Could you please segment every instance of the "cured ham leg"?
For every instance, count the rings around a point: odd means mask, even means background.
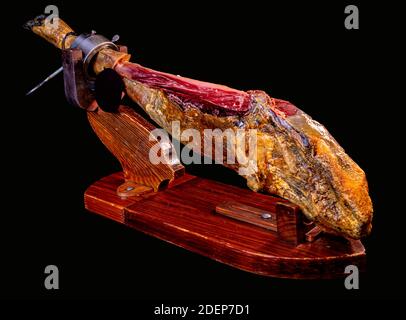
[[[257,129],[256,171],[245,175],[249,189],[278,195],[300,206],[306,216],[325,229],[357,240],[370,232],[373,211],[366,178],[362,169],[347,155],[343,149],[329,133],[326,128],[289,102],[271,97],[262,91],[242,91],[215,84],[190,79],[152,70],[118,57],[116,52],[110,49],[105,49],[98,53],[93,66],[96,74],[106,68],[112,68],[123,78],[128,96],[142,107],[154,121],[171,134],[172,121],[179,121],[182,130],[189,129],[197,129],[203,134],[203,129],[238,130]],[[63,37],[72,30],[64,24],[55,29],[49,29],[43,22],[43,18],[38,18],[29,25],[32,30],[60,48]],[[240,170],[240,164],[224,164],[234,170]],[[65,45],[73,42],[75,36],[67,36]]]

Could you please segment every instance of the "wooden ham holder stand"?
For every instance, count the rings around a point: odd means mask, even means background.
[[[114,113],[106,112],[98,108],[93,96],[94,92],[87,87],[83,74],[82,53],[79,49],[67,49],[63,51],[63,60],[65,91],[68,101],[87,110],[89,122],[100,139],[122,165],[123,172],[112,174],[92,184],[86,191],[84,196],[85,206],[88,210],[145,233],[239,269],[262,275],[285,278],[298,278],[305,279],[342,277],[347,265],[356,265],[362,270],[365,264],[365,250],[361,242],[325,234],[315,225],[306,221],[299,208],[285,200],[234,186],[187,174],[181,164],[152,164],[149,159],[149,149],[158,142],[150,140],[150,132],[154,127],[129,107],[121,106]],[[126,52],[126,47],[117,47],[122,52]]]
[[[96,182],[85,191],[85,206],[88,210],[153,236],[215,260],[243,270],[263,275],[285,278],[333,278],[343,276],[345,267],[351,264],[356,265],[362,270],[365,264],[365,251],[362,242],[326,235],[311,223],[306,224],[299,207],[281,199],[185,173],[183,165],[152,165],[148,157],[149,148],[157,142],[149,142],[149,132],[153,127],[132,110],[121,106],[116,114],[100,111],[88,112],[88,118],[94,130],[104,144],[117,158],[123,166],[123,173],[115,173]]]

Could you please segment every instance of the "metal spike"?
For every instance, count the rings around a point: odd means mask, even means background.
[[[63,71],[63,67],[60,67],[41,82],[36,86],[26,93],[26,96],[30,95],[32,93],[38,89],[47,82]]]

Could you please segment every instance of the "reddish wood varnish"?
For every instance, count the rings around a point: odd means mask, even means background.
[[[93,129],[103,143],[109,150],[119,161],[122,167],[126,181],[124,185],[120,187],[119,192],[123,192],[128,187],[134,187],[134,182],[149,187],[156,191],[161,187],[163,182],[169,182],[180,176],[184,173],[184,167],[179,163],[167,164],[159,163],[152,165],[149,156],[149,151],[158,141],[150,138],[150,132],[155,129],[152,125],[130,108],[125,106],[120,106],[117,113],[110,113],[102,111],[100,108],[94,112],[87,112],[89,121]]]
[[[311,242],[304,242],[297,245],[281,240],[277,233],[264,228],[243,222],[215,213],[216,206],[225,201],[232,201],[274,212],[278,203],[288,203],[283,200],[210,180],[185,174],[163,191],[147,193],[140,196],[123,199],[117,196],[116,189],[124,181],[121,173],[117,173],[104,178],[90,186],[85,194],[85,204],[87,209],[148,234],[210,258],[243,270],[263,275],[286,278],[332,278],[342,276],[346,265],[355,264],[362,270],[365,264],[365,251],[360,241],[330,236],[324,234]]]

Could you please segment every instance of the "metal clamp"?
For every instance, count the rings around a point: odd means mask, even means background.
[[[84,33],[78,36],[72,44],[70,49],[80,49],[83,53],[84,58],[83,59],[83,64],[85,75],[90,79],[94,78],[94,76],[89,68],[91,64],[92,60],[99,51],[103,49],[108,48],[117,51],[119,50],[118,46],[104,36],[97,34],[94,30],[90,33]]]
[[[81,51],[85,57],[83,60],[83,64],[84,74],[87,80],[94,80],[95,78],[89,71],[89,67],[92,60],[95,55],[102,49],[107,47],[117,51],[120,51],[119,47],[113,43],[119,40],[119,36],[115,34],[110,42],[106,37],[97,34],[94,30],[90,33],[84,33],[78,36],[74,41],[70,47],[70,49],[77,49]],[[60,67],[37,85],[25,94],[29,95],[38,89],[50,80],[63,71],[63,67]],[[77,34],[74,32],[68,32],[64,37],[62,41],[62,48],[63,52],[66,50],[65,45],[66,39],[70,36],[74,36]]]

